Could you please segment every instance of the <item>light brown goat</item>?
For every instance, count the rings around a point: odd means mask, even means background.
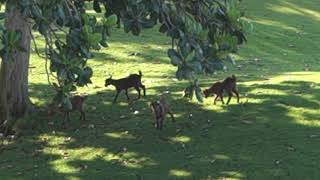
[[[228,105],[230,101],[232,96],[233,96],[233,93],[235,93],[237,97],[237,101],[239,104],[239,94],[236,85],[236,76],[234,75],[230,76],[232,77],[227,77],[225,80],[214,83],[210,88],[203,91],[205,98],[210,97],[208,96],[213,95],[215,94],[216,96],[214,100],[214,104],[216,104],[216,100],[220,97],[221,100],[224,105],[223,95],[224,90],[225,91],[227,92],[229,97],[227,103]]]
[[[80,116],[80,120],[86,120],[86,116],[84,108],[84,103],[87,97],[87,95],[74,95],[70,97],[70,101],[72,105],[72,109],[67,109],[62,106],[62,104],[58,104],[52,103],[48,105],[48,115],[52,115],[58,113],[63,113],[64,117],[63,126],[65,123],[64,121],[66,120],[70,121],[70,113],[74,111],[78,111],[81,113]]]
[[[160,130],[163,128],[163,123],[165,119],[166,114],[169,114],[171,117],[173,122],[175,122],[175,119],[170,107],[168,103],[164,97],[162,95],[159,101],[157,101],[151,102],[150,106],[152,110],[155,115],[155,127]]]

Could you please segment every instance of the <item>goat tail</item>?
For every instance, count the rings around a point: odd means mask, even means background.
[[[142,73],[140,69],[139,71],[139,75],[141,78],[143,74]]]

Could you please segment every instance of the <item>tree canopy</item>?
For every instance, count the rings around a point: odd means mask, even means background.
[[[45,40],[45,47],[44,54],[41,54],[36,46],[37,53],[49,62],[47,69],[48,76],[56,80],[52,83],[57,92],[54,100],[62,103],[69,109],[71,104],[68,98],[70,92],[75,91],[78,86],[84,86],[91,82],[93,71],[87,64],[87,60],[93,58],[92,52],[108,46],[108,41],[111,35],[109,30],[116,25],[118,17],[123,23],[124,31],[138,36],[144,28],[152,28],[158,25],[159,31],[172,39],[172,47],[167,51],[172,64],[177,67],[176,76],[179,80],[187,79],[191,81],[196,80],[197,74],[203,74],[212,73],[223,68],[224,60],[230,60],[229,54],[237,51],[237,45],[244,43],[246,40],[241,19],[243,15],[239,0],[96,0],[92,1],[87,0],[1,0],[1,4],[5,6],[5,11],[1,13],[1,19],[5,19],[10,11],[18,10],[24,19],[29,22],[33,29],[29,29],[31,36],[33,31],[38,31]],[[1,28],[1,47],[0,54],[3,61],[14,61],[14,53],[18,51],[27,51],[18,45],[22,37],[20,30],[8,29],[3,22]],[[192,95],[195,91],[198,99],[202,100],[201,91],[196,82],[187,89]],[[95,13],[89,10],[91,5]]]

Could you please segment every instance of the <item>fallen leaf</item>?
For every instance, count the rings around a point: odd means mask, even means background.
[[[295,148],[291,146],[288,146],[287,149],[289,151],[295,151]]]
[[[94,111],[97,109],[95,106],[91,106],[91,110]]]
[[[132,52],[134,53],[130,53],[129,56],[140,56],[142,54],[138,52]]]
[[[186,158],[189,159],[191,159],[195,157],[194,155],[190,155]]]
[[[176,134],[178,134],[182,132],[182,129],[178,128],[177,130],[176,128]]]
[[[95,127],[95,125],[93,124],[89,124],[88,127],[90,129],[94,129]]]
[[[292,48],[296,47],[292,44],[289,44],[288,47]]]
[[[302,94],[302,91],[294,90],[296,91],[293,91],[294,94]]]
[[[315,138],[319,136],[320,135],[311,135],[308,137],[313,138]]]
[[[168,91],[164,91],[163,94],[170,94],[172,92]]]
[[[243,120],[241,121],[245,124],[253,124],[253,122],[248,120]]]
[[[80,171],[82,171],[89,168],[88,167],[87,165],[80,165],[79,169],[80,167]]]
[[[275,164],[279,165],[279,164],[283,162],[281,160],[277,160],[276,159]]]

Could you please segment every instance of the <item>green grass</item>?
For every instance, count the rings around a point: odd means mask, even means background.
[[[73,114],[69,130],[63,130],[60,125],[63,117],[57,116],[52,118],[41,115],[34,115],[27,120],[37,122],[36,133],[27,134],[15,140],[4,141],[0,153],[0,179],[100,179],[125,180],[142,179],[146,180],[189,179],[205,180],[214,179],[250,179],[257,180],[286,179],[309,180],[320,179],[320,153],[320,118],[319,104],[320,98],[320,68],[319,64],[320,40],[320,9],[318,0],[247,0],[246,4],[248,20],[253,24],[252,28],[248,27],[248,44],[242,47],[237,57],[240,69],[232,67],[226,72],[221,72],[211,77],[202,78],[201,85],[206,88],[214,81],[234,73],[239,77],[239,86],[242,104],[236,104],[234,98],[229,106],[213,105],[212,97],[201,104],[195,101],[190,102],[181,98],[181,92],[187,83],[174,80],[175,68],[170,64],[165,52],[171,41],[164,37],[154,29],[145,31],[141,37],[134,37],[117,30],[113,34],[109,48],[96,53],[96,57],[89,62],[94,71],[93,84],[79,90],[90,94],[87,103],[87,122],[79,122],[77,114]],[[115,89],[103,87],[105,79],[110,72],[116,79],[138,71],[142,70],[144,74],[143,80],[147,88],[147,97],[132,104],[127,103],[123,93],[120,97],[117,105],[111,105]],[[31,65],[37,68],[30,69],[30,92],[33,102],[38,105],[45,105],[53,95],[53,91],[47,84],[44,68],[44,61],[33,54]],[[171,91],[170,100],[178,120],[175,124],[167,120],[163,131],[157,131],[152,125],[153,117],[148,107],[148,102],[155,99],[164,91]],[[128,56],[133,52],[139,52],[140,56]],[[137,96],[133,90],[130,96]],[[133,114],[137,110],[139,114]]]

